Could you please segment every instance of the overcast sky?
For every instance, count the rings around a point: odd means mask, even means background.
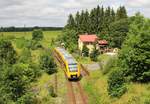
[[[67,18],[70,13],[74,13],[73,14],[83,9],[86,9],[90,10],[90,9],[95,7],[98,5],[102,5],[106,7],[109,6],[113,7],[115,10],[121,5],[122,5],[126,6],[128,13],[128,15],[132,15],[136,12],[139,11],[146,17],[150,17],[150,0],[0,0],[0,26],[24,26],[24,24],[27,26],[63,26],[66,24]]]

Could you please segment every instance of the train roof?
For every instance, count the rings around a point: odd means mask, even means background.
[[[73,64],[78,63],[76,61],[71,54],[70,54],[63,48],[57,47],[56,49],[62,54],[64,58],[68,63],[69,64]]]

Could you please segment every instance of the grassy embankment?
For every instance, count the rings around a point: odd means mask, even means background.
[[[107,88],[107,82],[108,76],[110,72],[108,69],[107,61],[112,59],[109,57],[111,56],[103,55],[101,57],[100,55],[100,60],[104,62],[101,62],[107,65],[103,65],[103,69],[98,70],[90,72],[90,79],[89,77],[88,82],[86,78],[84,78],[82,79],[82,83],[87,94],[88,94],[89,98],[89,104],[150,104],[150,84],[132,83],[128,83],[127,87],[128,89],[128,90],[124,95],[119,98],[113,98],[108,95]],[[111,63],[110,61],[109,63]],[[106,68],[106,72],[105,70]],[[113,62],[112,63],[113,65]]]

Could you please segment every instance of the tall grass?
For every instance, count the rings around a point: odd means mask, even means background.
[[[104,54],[102,55],[98,58],[101,69],[103,74],[105,74],[109,73],[113,66],[115,66],[117,61],[117,57],[115,56],[111,56]]]

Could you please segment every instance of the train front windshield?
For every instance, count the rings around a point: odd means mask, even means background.
[[[77,69],[77,64],[75,63],[73,64],[69,64],[69,68],[70,72],[77,72],[78,70],[77,71],[78,67]]]

